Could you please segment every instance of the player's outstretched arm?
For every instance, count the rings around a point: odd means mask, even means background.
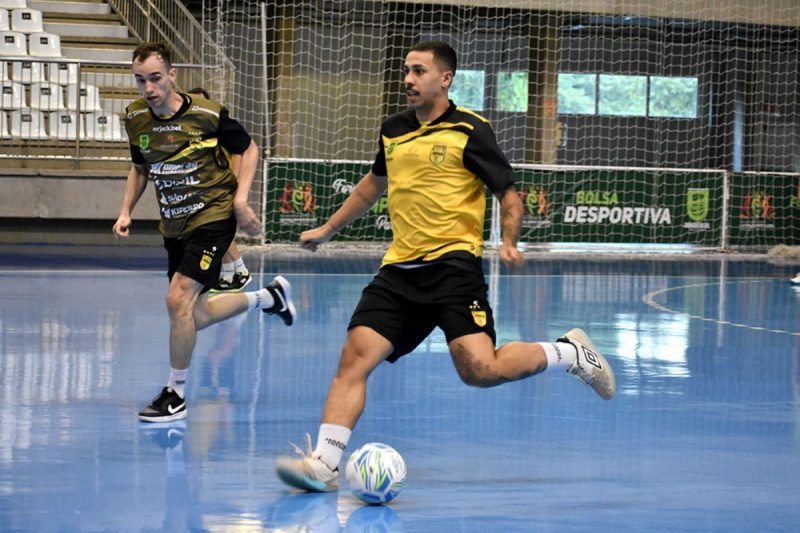
[[[383,194],[387,190],[388,182],[386,176],[377,176],[370,170],[359,182],[340,208],[321,226],[304,232],[300,236],[299,243],[301,248],[315,252],[319,245],[328,241],[339,231],[366,213],[369,209]]]
[[[147,184],[147,171],[145,166],[132,165],[127,179],[125,192],[119,216],[112,229],[112,232],[115,238],[127,238],[130,233],[130,227],[132,220],[131,216],[134,208],[145,189]]]

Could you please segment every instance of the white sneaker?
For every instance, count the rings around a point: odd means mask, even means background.
[[[800,272],[798,272],[796,276],[790,280],[792,284],[796,285],[800,285]]]
[[[615,395],[616,389],[615,378],[610,365],[594,345],[586,333],[578,328],[573,328],[558,339],[558,342],[569,342],[575,346],[578,354],[576,361],[567,371],[584,383],[590,386],[603,400],[610,400]]]
[[[280,479],[289,485],[309,492],[330,492],[338,490],[338,468],[332,470],[329,466],[322,462],[318,456],[314,457],[310,434],[305,434],[307,449],[306,453],[299,447],[293,444],[295,451],[300,455],[300,459],[284,456],[278,457],[275,462],[276,473]]]

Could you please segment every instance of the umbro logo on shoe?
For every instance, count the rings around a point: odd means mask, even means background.
[[[602,365],[599,359],[596,354],[585,347],[581,345],[586,361],[590,364],[598,369],[603,369]]]

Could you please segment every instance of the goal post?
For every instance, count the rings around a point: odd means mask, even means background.
[[[526,209],[522,238],[523,242],[680,243],[705,248],[767,248],[777,244],[800,245],[800,55],[800,4],[778,0],[765,2],[704,0],[663,3],[635,0],[605,8],[592,1],[548,2],[525,0],[416,2],[283,0],[273,2],[204,0],[204,16],[236,67],[234,116],[241,117],[264,151],[263,180],[255,186],[269,242],[292,242],[302,230],[322,221],[340,204],[374,159],[381,119],[404,108],[401,66],[406,50],[418,40],[443,39],[454,45],[460,58],[450,98],[488,118],[517,174],[518,189]],[[383,200],[364,218],[339,236],[342,241],[384,242],[392,237]],[[487,222],[486,237],[490,244],[498,243],[497,227]],[[487,221],[493,220],[490,200]]]

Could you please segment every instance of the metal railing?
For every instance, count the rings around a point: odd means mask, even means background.
[[[131,33],[139,40],[149,42],[153,41],[164,42],[173,52],[173,59],[175,63],[198,65],[201,69],[204,88],[218,100],[224,102],[230,107],[236,107],[233,78],[234,66],[221,45],[214,40],[181,2],[173,0],[107,0],[109,4],[128,26]]]
[[[122,120],[128,103],[139,97],[129,62],[74,60],[60,58],[0,57],[3,70],[0,74],[0,166],[12,167],[21,160],[62,160],[62,168],[70,167],[80,168],[88,161],[129,161],[130,156]],[[201,65],[177,64],[179,89],[185,90],[198,86],[209,87],[209,73],[216,80],[221,72],[213,72]]]

